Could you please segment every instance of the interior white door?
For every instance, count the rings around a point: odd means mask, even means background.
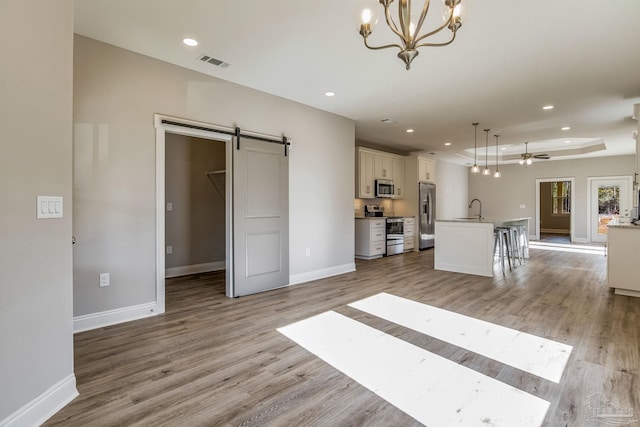
[[[289,281],[288,191],[288,158],[284,153],[284,147],[281,145],[247,139],[241,139],[239,150],[234,149],[233,158],[233,204],[234,278],[233,297],[257,293],[288,285]]]
[[[632,182],[630,177],[621,177],[617,178],[595,178],[591,180],[590,199],[591,200],[590,213],[591,241],[603,243],[607,241],[608,224],[614,224],[622,222],[628,222],[630,218]]]

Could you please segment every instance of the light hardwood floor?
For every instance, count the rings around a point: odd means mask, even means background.
[[[588,421],[593,412],[585,402],[596,392],[632,411],[640,420],[640,299],[616,295],[606,286],[606,259],[601,255],[560,252],[531,249],[531,259],[510,273],[489,278],[433,270],[433,250],[370,261],[357,261],[357,272],[238,299],[224,297],[224,273],[198,275],[167,280],[167,312],[163,315],[75,335],[75,369],[80,396],[48,421],[48,426],[127,426],[131,425],[210,426],[413,426],[419,423],[277,332],[276,328],[331,309],[550,402],[544,426],[595,426],[600,424]],[[386,292],[571,345],[573,350],[559,385],[546,380],[350,308],[346,304],[381,292]]]

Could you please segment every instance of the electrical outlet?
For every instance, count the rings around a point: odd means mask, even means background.
[[[110,285],[110,277],[109,273],[101,273],[99,276],[99,286],[102,287],[106,287]]]
[[[168,255],[172,254],[173,250],[171,245],[170,245],[166,247],[166,254],[170,254]]]
[[[173,209],[173,203],[169,202],[167,204],[167,211],[172,211]]]
[[[305,254],[308,258],[311,255],[310,248],[306,248]]]
[[[525,209],[526,207],[526,205],[524,204],[520,204],[520,209]]]

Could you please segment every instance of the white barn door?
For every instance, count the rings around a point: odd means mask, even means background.
[[[247,295],[282,287],[289,284],[288,186],[288,158],[284,153],[284,145],[258,141],[250,139],[241,139],[239,150],[233,149],[233,267],[234,273],[233,297]]]

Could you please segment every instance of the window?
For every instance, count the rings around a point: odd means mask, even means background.
[[[552,214],[559,215],[569,215],[571,212],[571,201],[570,197],[571,191],[571,181],[563,181],[559,182],[552,182]]]

